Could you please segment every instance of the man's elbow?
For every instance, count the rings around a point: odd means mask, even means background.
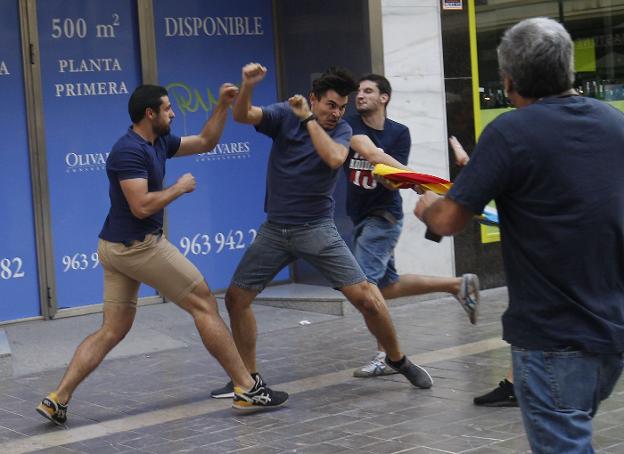
[[[234,109],[232,113],[233,118],[236,122],[245,124],[249,124],[251,123],[251,119],[249,113],[249,111],[243,110],[238,110]]]
[[[345,161],[345,157],[334,157],[327,161],[327,165],[333,170],[335,170],[341,168]]]
[[[235,108],[232,113],[232,116],[235,122],[244,123],[244,119],[246,119],[246,114],[245,116],[244,112],[237,111]]]

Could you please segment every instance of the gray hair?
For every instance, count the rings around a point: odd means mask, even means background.
[[[506,31],[497,50],[500,70],[512,80],[515,91],[523,97],[532,98],[538,98],[559,94],[571,88],[574,81],[573,43],[569,34],[561,24],[549,18],[541,17],[523,20]]]

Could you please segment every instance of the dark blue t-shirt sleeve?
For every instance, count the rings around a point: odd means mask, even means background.
[[[278,135],[284,118],[291,109],[287,103],[283,102],[284,103],[277,103],[262,107],[262,118],[259,124],[254,127],[259,132],[264,134],[274,139]]]
[[[407,165],[409,155],[411,147],[411,138],[410,133],[408,128],[402,128],[398,136],[396,141],[393,145],[394,151],[393,156],[394,154],[395,159],[404,165]],[[386,152],[389,150],[385,150]]]
[[[480,214],[487,203],[494,199],[506,188],[511,176],[512,164],[512,152],[503,135],[491,123],[483,132],[467,166],[462,170],[447,195],[451,199],[475,213]]]
[[[165,140],[165,146],[166,154],[168,159],[172,158],[177,152],[179,150],[181,142],[181,137],[172,134],[168,134],[162,138]]]
[[[351,126],[345,121],[340,121],[337,125],[334,132],[331,136],[334,141],[339,144],[344,146],[349,149],[351,139],[353,134]]]
[[[115,151],[112,155],[112,159],[109,159],[107,163],[107,170],[115,173],[119,181],[130,179],[139,178],[148,179],[147,163],[145,161],[145,157],[141,150],[133,149],[122,149]]]

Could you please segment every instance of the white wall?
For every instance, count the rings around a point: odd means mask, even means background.
[[[446,139],[446,122],[443,66],[439,0],[382,0],[383,45],[385,74],[394,89],[388,112],[388,117],[409,127],[412,140],[409,166],[418,171],[449,178]],[[405,217],[403,233],[396,250],[397,267],[400,274],[411,273],[438,275],[454,275],[454,255],[452,239],[446,238],[439,244],[424,239],[425,227],[412,213],[418,196],[412,191],[402,190]]]

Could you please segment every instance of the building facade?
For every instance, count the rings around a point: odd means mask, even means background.
[[[550,1],[478,0],[461,1],[417,0],[89,0],[0,0],[0,35],[4,44],[0,53],[0,90],[7,100],[0,109],[0,122],[5,139],[0,154],[0,200],[5,219],[0,225],[0,323],[35,317],[51,318],[99,309],[103,277],[96,250],[97,237],[108,207],[105,161],[112,144],[129,126],[126,107],[129,95],[139,83],[156,83],[167,86],[177,116],[171,129],[178,135],[195,134],[209,115],[223,81],[240,82],[240,68],[249,61],[260,61],[269,68],[269,76],[257,90],[254,101],[265,105],[308,90],[314,76],[333,64],[347,67],[356,75],[375,71],[386,75],[394,87],[388,115],[411,128],[412,146],[409,165],[416,170],[453,179],[459,171],[449,154],[447,138],[452,133],[471,151],[484,124],[509,108],[497,76],[495,48],[504,29],[527,16],[550,16],[563,22],[574,37],[578,91],[621,108],[624,103],[623,77],[624,47],[620,24],[624,16],[624,1],[592,0]],[[171,162],[168,167],[169,182],[188,170],[197,177],[198,191],[175,202],[168,210],[167,236],[199,267],[215,290],[223,289],[264,217],[262,210],[269,142],[249,128],[229,121],[221,141],[212,152]],[[397,263],[400,273],[451,275],[477,271],[485,288],[504,285],[497,231],[474,223],[458,237],[434,243],[424,239],[424,227],[411,214],[418,195],[404,190],[405,229],[397,248]],[[317,272],[298,262],[278,275],[277,282],[324,283]],[[344,181],[336,191],[337,223],[346,239],[352,228],[344,213]],[[152,289],[143,288],[140,295],[145,302],[161,301]]]

